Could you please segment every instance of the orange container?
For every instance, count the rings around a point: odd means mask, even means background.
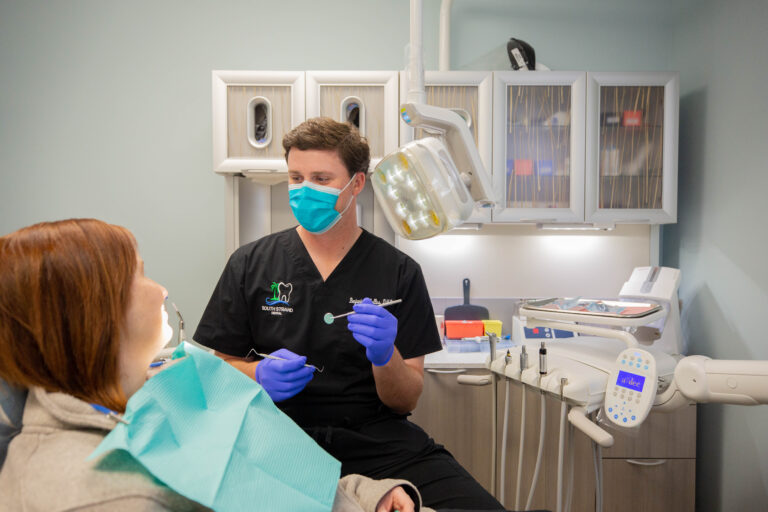
[[[483,336],[485,332],[483,320],[445,320],[445,332],[446,338],[457,339],[468,337]]]

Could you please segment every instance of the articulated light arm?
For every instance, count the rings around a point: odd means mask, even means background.
[[[468,188],[474,201],[479,202],[481,206],[495,206],[493,189],[488,173],[483,164],[473,138],[465,120],[455,112],[449,109],[423,104],[407,103],[401,106],[401,118],[413,128],[420,128],[442,138],[464,183]]]

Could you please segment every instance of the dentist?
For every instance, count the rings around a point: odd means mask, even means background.
[[[215,350],[216,354],[262,385],[278,406],[342,464],[342,474],[358,473],[377,478],[400,478],[410,480],[420,490],[424,505],[433,508],[500,509],[504,508],[474,480],[441,445],[436,444],[421,428],[406,420],[422,393],[424,355],[442,349],[427,288],[419,265],[407,255],[357,225],[356,198],[363,190],[370,161],[370,148],[354,127],[324,117],[303,122],[282,139],[288,166],[290,207],[300,225],[265,237],[237,249],[227,263],[194,335],[196,341]],[[340,313],[353,309],[357,313],[328,325],[322,319],[327,312]],[[247,357],[251,350],[281,358],[255,361]],[[395,298],[403,302],[386,308],[377,305]],[[325,369],[321,374],[304,365],[308,363]]]

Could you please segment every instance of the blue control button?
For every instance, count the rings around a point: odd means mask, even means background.
[[[623,422],[627,422],[627,418],[625,416],[623,419]]]
[[[637,361],[638,363],[642,362],[642,359],[638,357]]]
[[[636,366],[638,367],[636,368],[640,368],[641,366],[641,365],[639,362]]]
[[[648,370],[648,365],[645,365],[644,368],[646,370]]]
[[[637,417],[633,415],[632,417],[631,415],[631,419],[634,421],[636,418]]]
[[[614,418],[617,419],[618,419],[618,414],[614,414]]]
[[[626,364],[626,360],[622,360],[622,364]]]
[[[608,408],[609,412],[613,412],[613,408],[611,407]]]

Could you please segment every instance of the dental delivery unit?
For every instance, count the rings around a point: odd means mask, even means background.
[[[568,502],[563,492],[563,475],[566,420],[594,441],[597,495],[596,510],[602,510],[600,448],[613,446],[614,439],[610,431],[631,432],[642,424],[651,410],[667,412],[698,402],[711,402],[746,405],[768,404],[768,361],[713,360],[704,356],[684,356],[677,289],[680,281],[680,270],[664,267],[641,267],[635,269],[620,291],[618,300],[603,300],[559,298],[523,301],[513,321],[514,340],[519,343],[508,349],[496,350],[492,342],[490,368],[495,377],[507,379],[506,401],[508,409],[510,380],[522,383],[521,447],[524,441],[525,388],[541,391],[542,415],[540,427],[543,433],[545,423],[544,402],[546,394],[561,400],[560,434],[558,460],[557,510],[568,510]],[[543,443],[540,437],[539,452],[526,508],[530,507],[539,471]],[[520,471],[518,467],[516,510],[520,507]],[[507,418],[505,413],[503,439],[506,440]],[[502,460],[505,456],[506,441],[502,441]]]

